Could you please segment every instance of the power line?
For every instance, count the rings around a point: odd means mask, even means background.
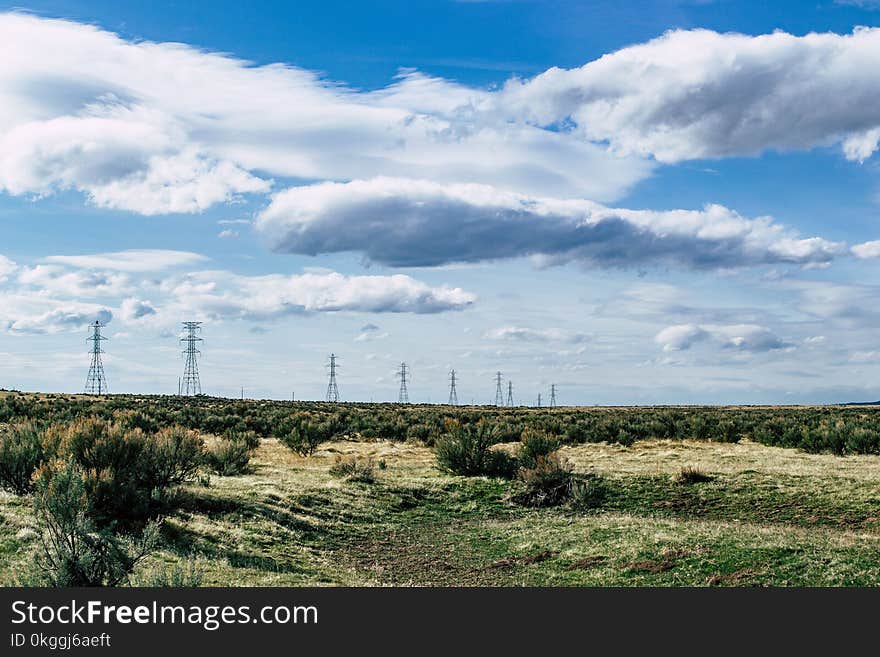
[[[496,373],[496,385],[495,406],[502,406],[503,404],[502,378],[502,374],[500,371]]]
[[[452,369],[449,376],[450,383],[450,387],[448,405],[457,405],[458,403],[456,384],[456,373],[454,369]]]
[[[339,402],[339,394],[336,376],[337,366],[336,362],[337,358],[335,354],[331,353],[328,364],[329,370],[329,381],[326,396],[326,402]]]
[[[408,379],[412,378],[406,363],[402,362],[396,376],[400,378],[400,385],[398,403],[405,404],[409,404],[409,398],[407,385]]]
[[[197,356],[200,352],[197,348],[197,343],[204,340],[197,335],[201,328],[202,322],[191,321],[187,321],[182,323],[186,334],[179,340],[187,346],[183,352],[186,356],[186,361],[181,389],[181,394],[185,396],[201,395],[202,391],[200,381]]]
[[[101,342],[109,339],[101,335],[101,330],[104,325],[97,321],[90,325],[91,334],[86,340],[92,342],[92,346],[90,350],[91,356],[91,361],[84,390],[85,394],[94,394],[101,395],[109,392],[101,358],[101,354],[105,352],[101,349]]]

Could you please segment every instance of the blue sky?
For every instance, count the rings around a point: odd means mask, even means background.
[[[395,400],[395,368],[403,359],[412,366],[411,399],[442,402],[450,367],[458,371],[460,400],[484,403],[494,399],[494,372],[502,371],[519,403],[532,403],[556,382],[562,403],[815,403],[880,398],[880,349],[875,349],[880,258],[880,72],[880,2],[570,1],[435,2],[320,2],[274,3],[84,2],[0,3],[0,218],[0,388],[81,391],[88,366],[85,325],[96,317],[107,319],[106,372],[113,392],[173,392],[183,368],[177,336],[182,319],[204,320],[203,387],[213,395],[321,399],[326,388],[326,357],[338,353],[343,400]]]

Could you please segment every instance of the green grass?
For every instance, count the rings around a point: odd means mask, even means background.
[[[739,444],[645,441],[628,448],[594,443],[562,450],[578,472],[599,474],[607,482],[607,496],[600,507],[583,512],[572,508],[527,509],[510,502],[517,482],[477,477],[467,478],[443,474],[436,468],[433,450],[422,446],[388,442],[328,442],[312,457],[297,456],[274,440],[265,440],[254,455],[249,475],[210,478],[210,484],[186,487],[178,510],[165,521],[162,549],[143,566],[154,571],[195,562],[203,585],[450,585],[670,586],[737,585],[875,585],[880,583],[880,457],[814,455],[746,442]],[[27,499],[0,493],[0,584],[13,584],[38,546]],[[375,483],[348,482],[328,472],[339,454],[386,461]],[[709,481],[684,484],[674,476],[689,463],[712,477]]]

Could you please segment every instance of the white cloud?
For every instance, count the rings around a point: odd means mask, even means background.
[[[725,325],[707,325],[682,324],[666,327],[655,336],[655,341],[662,346],[663,351],[667,352],[688,350],[696,344],[703,342],[711,343],[720,348],[748,352],[764,352],[791,348],[792,345],[782,340],[766,327],[749,324]]]
[[[180,44],[128,41],[93,26],[14,13],[0,14],[0,53],[5,65],[0,71],[0,188],[12,194],[46,195],[60,189],[80,189],[97,205],[142,213],[199,212],[213,204],[233,200],[242,194],[267,192],[273,176],[312,179],[347,179],[387,175],[415,175],[445,181],[478,181],[535,192],[613,199],[650,173],[654,165],[640,158],[621,158],[577,136],[539,127],[489,109],[498,94],[408,72],[384,89],[363,93],[319,78],[315,73],[283,64],[261,66]]]
[[[570,331],[558,328],[535,329],[516,326],[507,326],[487,331],[484,337],[494,340],[506,340],[536,342],[556,342],[579,343],[591,340],[591,335],[584,333]]]
[[[133,298],[128,298],[123,300],[120,306],[120,316],[122,320],[129,322],[135,321],[156,315],[158,311],[150,301]]]
[[[691,324],[683,324],[666,327],[655,336],[655,341],[662,346],[663,350],[667,352],[672,351],[687,350],[695,343],[709,338],[709,334],[706,330],[699,326]]]
[[[59,295],[77,299],[86,298],[91,299],[113,297],[128,293],[133,289],[134,283],[128,275],[112,272],[88,269],[80,270],[71,270],[58,265],[39,265],[21,269],[17,277],[17,284],[35,289],[40,294]]]
[[[880,28],[858,28],[851,34],[811,33],[798,37],[781,31],[757,36],[703,30],[673,30],[654,40],[610,53],[577,69],[552,68],[530,80],[508,82],[497,102],[515,117],[543,126],[570,123],[572,132],[589,141],[606,141],[618,153],[652,156],[663,162],[761,153],[765,149],[806,149],[819,145],[841,143],[847,159],[864,160],[876,150],[880,136],[880,69],[874,64],[880,56]]]
[[[167,274],[161,278],[150,275],[155,271],[203,260],[201,256],[184,252],[145,251],[45,258],[53,263],[19,268],[4,257],[0,262],[10,274],[0,278],[0,329],[16,333],[60,332],[79,329],[98,318],[105,322],[115,318],[125,323],[148,323],[160,329],[176,325],[181,317],[197,315],[216,320],[272,320],[295,314],[322,312],[407,313],[437,313],[467,309],[474,304],[476,296],[458,287],[433,286],[404,275],[376,276],[349,276],[326,271],[289,275],[276,274],[257,276],[240,275],[226,271],[199,271]],[[361,333],[373,339],[384,337],[375,325],[366,324]]]
[[[392,266],[434,266],[454,262],[467,262],[533,256],[542,267],[573,261],[600,267],[632,267],[653,264],[667,264],[698,269],[726,268],[781,263],[820,267],[845,251],[844,245],[816,237],[804,238],[767,217],[748,219],[723,206],[711,205],[699,211],[682,210],[664,211],[614,209],[589,201],[533,197],[476,184],[443,185],[429,181],[381,177],[344,183],[324,183],[287,189],[275,195],[270,205],[259,216],[255,225],[277,251],[312,255],[347,251],[360,252],[373,261]]]
[[[234,239],[240,236],[239,232],[234,230],[229,229],[225,229],[218,233],[218,238],[223,239]]]
[[[0,283],[4,282],[7,278],[17,270],[17,266],[16,263],[7,257],[0,255]]]
[[[852,246],[851,251],[857,258],[864,259],[868,259],[880,257],[880,240],[875,240]]]
[[[464,309],[474,304],[475,296],[459,288],[432,287],[405,275],[379,276],[346,276],[338,273],[322,274],[243,276],[217,271],[193,273],[163,282],[162,289],[164,293],[193,310],[213,318],[265,320],[298,313],[348,311],[379,313],[433,313]]]
[[[0,328],[14,334],[37,334],[65,332],[82,329],[97,319],[103,323],[109,323],[113,318],[113,311],[105,305],[24,293],[12,291],[0,290]]]
[[[195,264],[207,260],[205,256],[196,253],[183,251],[152,249],[139,249],[114,252],[73,256],[67,255],[57,255],[44,258],[46,262],[55,263],[83,269],[99,269],[128,272],[149,272],[158,271]]]

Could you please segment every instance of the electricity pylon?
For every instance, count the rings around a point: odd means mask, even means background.
[[[456,373],[454,369],[452,369],[449,376],[450,383],[450,387],[448,405],[457,405],[458,403],[456,384]]]
[[[502,374],[500,371],[496,373],[496,385],[495,406],[502,406],[503,404],[502,378]]]
[[[197,356],[200,352],[197,348],[197,343],[203,340],[197,334],[200,330],[201,322],[188,321],[183,323],[183,327],[187,333],[179,340],[185,344],[185,348],[183,352],[186,356],[186,361],[181,389],[181,394],[185,396],[201,395],[202,391],[200,381]]]
[[[329,381],[326,396],[326,402],[339,402],[339,394],[336,376],[337,366],[336,362],[337,358],[332,352],[329,358]]]
[[[557,405],[556,390],[556,384],[551,384],[551,388],[550,407],[556,407]]]
[[[509,381],[508,384],[507,402],[507,406],[510,407],[514,406],[512,390],[513,390],[512,385],[512,381]]]
[[[407,384],[408,379],[410,376],[407,364],[403,361],[397,374],[400,379],[400,386],[398,403],[405,404],[409,403],[409,398]]]
[[[91,362],[84,390],[85,394],[95,394],[99,395],[108,393],[108,388],[101,357],[104,352],[101,347],[101,342],[108,339],[101,335],[101,329],[104,325],[97,321],[90,325],[91,334],[86,340],[92,342],[92,346],[90,350],[91,356]]]

